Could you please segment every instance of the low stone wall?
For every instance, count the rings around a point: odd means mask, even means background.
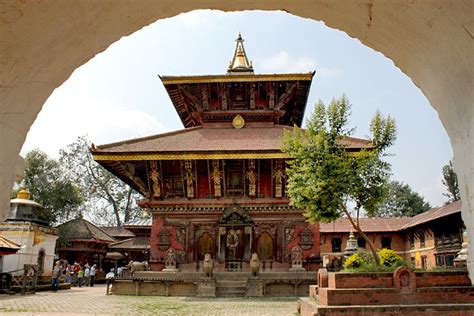
[[[414,272],[401,266],[393,273],[328,273],[321,269],[318,276],[320,286],[310,285],[310,300],[301,300],[300,305],[302,315],[345,315],[349,314],[360,315],[370,314],[383,315],[392,315],[398,313],[406,313],[410,315],[465,315],[466,310],[472,311],[470,315],[474,315],[474,288],[471,284],[467,271],[425,272]]]
[[[146,295],[169,296],[189,296],[212,297],[218,296],[218,291],[220,284],[226,283],[226,287],[232,286],[232,281],[236,284],[243,284],[243,290],[242,295],[250,297],[268,296],[285,297],[308,296],[309,285],[317,282],[316,275],[314,272],[270,272],[260,273],[257,277],[253,277],[250,273],[236,272],[222,272],[214,273],[212,278],[206,277],[204,273],[198,272],[164,272],[144,271],[142,272],[136,272],[134,276],[119,278],[114,278],[109,281],[108,290],[108,294],[123,295]]]

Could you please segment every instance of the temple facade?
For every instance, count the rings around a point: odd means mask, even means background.
[[[184,126],[182,130],[100,146],[92,146],[91,150],[95,160],[144,196],[139,205],[152,213],[152,227],[149,239],[151,268],[158,271],[164,268],[168,253],[172,250],[180,271],[194,271],[208,252],[216,262],[215,269],[223,271],[246,270],[252,254],[257,253],[259,258],[269,269],[290,270],[293,259],[300,258],[304,269],[313,270],[318,269],[320,255],[319,224],[308,224],[300,210],[291,206],[286,191],[286,162],[289,158],[281,150],[283,133],[295,126],[301,127],[314,72],[291,74],[255,74],[244,48],[243,40],[239,34],[234,55],[225,74],[198,76],[161,76],[161,80]],[[346,150],[356,150],[369,145],[368,141],[348,137]]]

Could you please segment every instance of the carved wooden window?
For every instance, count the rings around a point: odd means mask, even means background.
[[[415,247],[415,241],[414,234],[410,234],[409,237],[409,243],[410,249],[414,249]]]
[[[420,242],[420,246],[421,248],[425,247],[426,243],[425,245],[425,236],[424,232],[422,232],[419,237]]]
[[[332,243],[331,241],[332,247],[332,252],[341,252],[341,248],[342,242],[341,238],[337,237],[333,237],[335,238],[332,238]]]
[[[365,250],[366,246],[366,240],[362,237],[358,237],[357,240],[358,248],[364,248]]]
[[[421,256],[421,260],[422,268],[425,269],[427,268],[427,256]]]
[[[225,172],[226,180],[226,195],[242,195],[244,190],[244,185],[243,172],[242,161],[235,161],[229,160],[231,161],[226,161],[226,168]]]
[[[174,177],[173,175],[173,177],[169,177],[165,179],[164,180],[164,193],[165,197],[181,197],[184,195],[183,190],[183,182],[181,177],[179,176]]]
[[[382,237],[381,241],[382,247],[382,248],[391,249],[391,244],[392,240],[391,237]]]

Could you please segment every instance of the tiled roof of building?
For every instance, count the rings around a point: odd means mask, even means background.
[[[19,250],[21,247],[21,245],[17,243],[16,242],[6,238],[6,237],[0,235],[0,248],[3,249]]]
[[[375,218],[360,218],[360,225],[363,232],[392,232],[399,231],[419,225],[440,218],[456,213],[461,212],[461,200],[438,208],[434,208],[430,210],[412,217]],[[350,232],[355,230],[347,218],[342,218],[330,223],[320,223],[320,232],[323,233]]]
[[[115,242],[115,239],[103,230],[86,220],[82,218],[78,218],[62,224],[57,227],[58,230],[63,233],[67,240],[95,240],[105,242]]]
[[[148,216],[149,217],[141,217],[123,224],[124,227],[135,227],[150,226],[151,228],[152,222],[152,218]]]
[[[426,212],[422,213],[410,218],[410,221],[400,229],[406,229],[412,227],[443,217],[453,214],[461,212],[462,203],[460,200],[443,206],[442,207],[434,208]]]
[[[398,218],[360,218],[360,226],[363,232],[392,232],[400,230],[405,224],[409,222],[410,218],[406,217],[402,217]],[[329,223],[320,223],[320,232],[323,233],[350,232],[355,230],[347,218],[340,218],[333,222]]]
[[[99,227],[109,235],[115,238],[130,238],[136,236],[131,231],[123,227],[119,226],[102,226],[104,227]]]
[[[141,153],[146,152],[184,152],[229,151],[280,151],[282,146],[282,137],[284,130],[292,131],[291,127],[279,125],[268,127],[253,127],[238,129],[232,128],[210,128],[194,127],[157,135],[98,146],[92,151],[95,153],[100,153],[104,152],[108,153],[131,152]],[[371,143],[367,140],[349,137],[342,142],[350,149],[354,148],[369,147]]]
[[[111,250],[141,250],[150,249],[150,245],[148,237],[141,236],[139,237],[135,237],[131,238],[121,241],[110,244],[108,247]]]

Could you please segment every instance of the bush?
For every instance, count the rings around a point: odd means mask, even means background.
[[[352,269],[361,267],[364,263],[363,259],[359,255],[358,253],[355,253],[346,259],[343,265],[344,269]]]
[[[384,266],[391,267],[398,267],[404,265],[404,261],[403,258],[394,251],[389,249],[384,248],[380,250],[379,254],[380,260],[380,264]]]
[[[371,252],[360,249],[358,251],[346,259],[343,266],[345,272],[393,272],[397,267],[406,265],[406,264],[402,257],[392,250],[387,249],[383,249],[379,251],[380,264],[381,265],[377,266]]]

